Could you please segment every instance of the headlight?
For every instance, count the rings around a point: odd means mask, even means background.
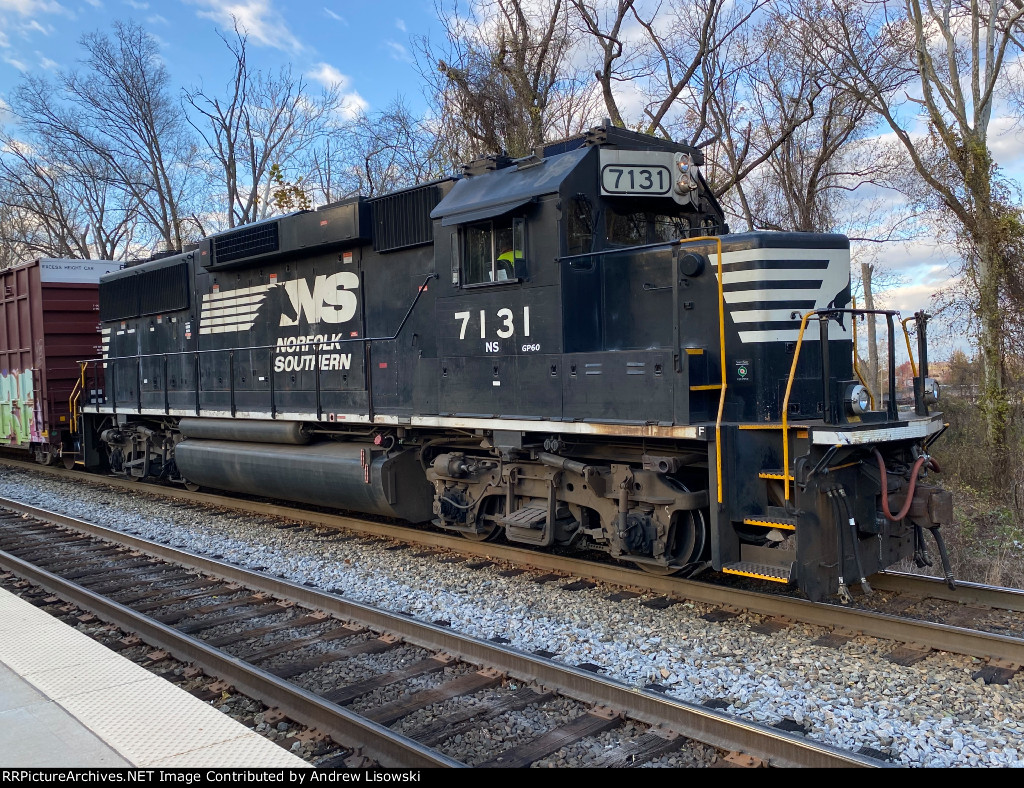
[[[848,412],[852,415],[859,415],[865,413],[869,410],[870,398],[869,392],[865,386],[860,384],[852,384],[847,389],[844,399]]]
[[[698,187],[698,182],[696,176],[696,166],[692,164],[690,156],[685,153],[677,153],[675,156],[675,163],[680,176],[675,183],[675,192],[681,195],[688,195],[695,191]]]
[[[933,404],[939,401],[939,386],[936,380],[932,378],[925,378],[924,382],[923,391],[924,400],[926,404]]]

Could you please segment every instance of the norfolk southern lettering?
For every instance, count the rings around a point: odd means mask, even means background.
[[[350,370],[352,358],[351,353],[342,353],[332,352],[342,348],[342,333],[333,333],[283,338],[278,338],[276,345],[274,367],[275,372],[315,370],[319,366],[319,370]],[[280,355],[293,353],[298,355]]]

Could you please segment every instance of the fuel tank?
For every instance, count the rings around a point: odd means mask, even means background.
[[[179,473],[190,482],[203,486],[265,497],[276,498],[418,522],[432,519],[433,488],[427,480],[414,449],[387,453],[369,443],[326,442],[300,446],[187,438],[175,446],[175,457]]]

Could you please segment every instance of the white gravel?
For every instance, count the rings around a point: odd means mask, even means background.
[[[1020,672],[1006,685],[987,685],[970,677],[983,663],[970,657],[934,652],[913,666],[901,667],[884,659],[893,644],[862,635],[839,648],[813,646],[824,628],[798,624],[768,636],[750,630],[751,615],[713,624],[699,617],[708,607],[687,602],[661,610],[643,606],[643,598],[610,603],[608,587],[566,592],[559,583],[534,583],[526,576],[502,578],[498,565],[478,570],[414,555],[415,550],[388,550],[356,540],[339,541],[334,532],[274,528],[281,520],[221,516],[134,493],[31,476],[19,471],[0,469],[0,495],[207,555],[219,555],[238,564],[331,590],[349,598],[428,621],[449,620],[454,630],[481,638],[505,637],[519,650],[553,652],[556,660],[570,664],[594,663],[607,675],[639,688],[652,681],[668,688],[669,695],[694,704],[717,698],[731,703],[726,712],[767,725],[789,719],[806,726],[810,739],[851,750],[867,747],[884,752],[898,764],[919,767],[1024,767],[1024,677]]]

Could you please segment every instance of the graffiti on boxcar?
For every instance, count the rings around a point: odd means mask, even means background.
[[[40,441],[42,430],[41,414],[36,407],[33,370],[0,370],[0,445],[15,446]]]

